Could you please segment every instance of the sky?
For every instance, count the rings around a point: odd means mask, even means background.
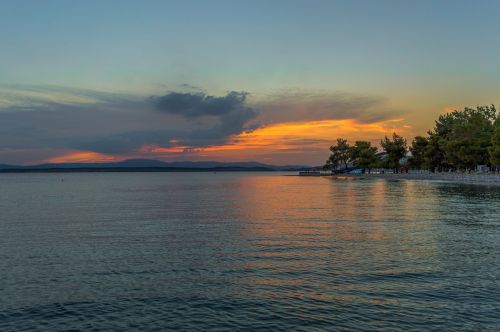
[[[339,136],[354,141],[364,139],[376,144],[386,135],[396,132],[410,140],[416,135],[424,135],[439,114],[469,106],[500,104],[500,1],[418,1],[252,0],[106,1],[94,0],[56,1],[0,0],[0,163],[29,164],[48,162],[103,162],[137,158],[147,158],[167,161],[204,160],[231,161],[256,161],[279,165],[292,164],[319,165],[328,157],[328,148]]]

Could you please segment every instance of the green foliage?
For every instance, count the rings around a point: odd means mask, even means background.
[[[438,171],[442,171],[450,167],[447,161],[445,153],[441,147],[443,139],[436,135],[430,135],[428,138],[428,143],[426,148],[424,152],[424,160],[423,167],[433,172],[436,170]]]
[[[413,155],[409,159],[409,166],[417,169],[421,169],[425,166],[425,162],[426,150],[429,144],[428,138],[420,136],[416,136],[411,145],[409,149]]]
[[[386,166],[392,168],[397,172],[400,165],[399,161],[406,155],[407,147],[407,143],[406,139],[399,135],[393,132],[392,140],[386,136],[381,142],[382,147],[387,154],[387,157],[385,161]]]
[[[371,170],[371,168],[376,167],[378,160],[376,156],[377,149],[376,147],[372,147],[370,142],[366,141],[356,141],[354,145],[351,147],[350,154],[350,159],[355,166],[365,169]]]
[[[461,111],[455,111],[441,115],[435,122],[434,128],[428,132],[428,137],[418,136],[412,141],[410,149],[412,155],[408,161],[409,165],[415,168],[441,171],[451,169],[458,169],[462,170],[473,169],[478,165],[491,165],[500,166],[500,118],[494,105],[490,106],[479,106],[474,109],[466,107]],[[363,168],[384,167],[391,167],[397,172],[400,165],[400,160],[406,155],[407,143],[404,138],[394,133],[391,138],[385,137],[380,143],[387,155],[383,162],[376,157],[376,148],[371,146],[370,142],[357,141],[351,148],[345,139],[337,139],[337,145],[330,147],[331,154],[325,167],[332,168],[342,164],[347,168],[347,162],[352,161],[355,166]]]
[[[337,144],[330,147],[331,154],[326,162],[325,167],[332,169],[338,166],[339,164],[343,164],[347,169],[347,165],[350,159],[350,147],[346,139],[340,138],[337,140]]]
[[[322,168],[324,169],[322,170],[330,170],[335,169],[338,165],[338,161],[334,160],[334,156],[333,158],[332,155],[326,160],[326,161]]]
[[[427,151],[428,158],[427,162],[430,167],[444,168],[448,166],[461,170],[474,168],[476,165],[489,163],[489,158],[488,149],[491,145],[491,137],[493,133],[497,112],[494,106],[478,106],[476,109],[466,108],[462,111],[456,111],[442,115],[437,120],[433,131],[429,132],[429,151]]]
[[[491,164],[492,164],[496,166],[500,166],[500,121],[497,121],[498,123],[495,128],[493,135],[492,133],[491,145],[488,150],[489,150],[489,156]]]

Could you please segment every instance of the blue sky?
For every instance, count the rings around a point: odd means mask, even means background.
[[[145,96],[160,95],[183,88],[187,84],[210,95],[223,96],[229,91],[246,91],[251,94],[246,101],[256,103],[276,95],[292,92],[330,95],[340,93],[377,97],[384,100],[384,108],[401,110],[405,119],[415,127],[415,132],[422,132],[444,108],[498,103],[500,87],[500,1],[256,1],[91,1],[18,1],[0,1],[0,85],[57,87],[95,90],[101,92]]]

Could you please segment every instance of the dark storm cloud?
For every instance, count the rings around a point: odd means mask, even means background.
[[[215,124],[204,128],[193,129],[187,128],[181,130],[173,129],[157,130],[135,131],[130,131],[118,134],[103,137],[80,140],[72,145],[72,148],[81,149],[110,154],[125,154],[144,145],[155,145],[163,147],[171,147],[177,145],[189,146],[195,148],[199,148],[216,145],[226,144],[230,136],[254,129],[246,125],[249,120],[255,118],[256,113],[249,108],[246,108],[238,112],[228,114],[221,116]],[[170,141],[175,140],[175,144]]]
[[[165,95],[157,97],[151,97],[158,111],[180,116],[189,119],[193,119],[207,117],[213,117],[219,121],[212,127],[195,132],[191,132],[187,137],[210,139],[220,139],[230,135],[237,134],[249,129],[246,126],[249,121],[257,117],[258,113],[252,108],[247,105],[246,101],[248,94],[247,92],[240,92],[232,91],[221,97],[207,95],[203,93],[187,93],[171,92]]]
[[[248,93],[242,92],[231,91],[227,95],[219,97],[207,95],[203,93],[187,93],[171,92],[163,96],[157,97],[152,97],[157,109],[161,111],[186,117],[191,118],[206,116],[220,116],[240,114],[247,118],[250,114],[257,115],[245,103]]]
[[[162,130],[138,130],[123,132],[118,134],[81,140],[72,144],[72,148],[90,150],[103,153],[116,154],[124,154],[132,151],[144,145],[157,145],[163,147],[170,147],[174,145],[170,141],[175,140],[176,144],[194,147],[203,147],[228,143],[229,136],[253,129],[246,124],[257,116],[257,112],[246,104],[247,93],[232,91],[221,97],[209,96],[202,93],[187,93],[171,92],[163,96],[154,96],[150,98],[156,111],[169,117],[163,120],[173,123],[180,121],[177,117],[185,118],[185,122],[191,123],[200,117],[201,127],[195,124],[182,128],[166,128]],[[204,118],[209,116],[211,119]]]

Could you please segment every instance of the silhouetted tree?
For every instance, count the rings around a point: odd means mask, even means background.
[[[327,164],[335,167],[342,163],[345,167],[346,170],[350,157],[350,148],[347,140],[341,138],[337,138],[337,144],[330,147],[331,154],[328,160],[327,159]]]
[[[425,156],[426,150],[429,144],[428,138],[421,136],[416,136],[411,145],[409,149],[413,155],[409,159],[409,166],[418,169],[422,169],[425,165]]]
[[[323,165],[323,169],[326,170],[331,170],[335,169],[338,165],[339,164],[338,160],[335,160],[332,155],[326,160],[324,167]]]
[[[424,167],[429,170],[433,172],[437,171],[441,171],[451,166],[447,162],[445,153],[441,147],[441,139],[439,136],[430,134],[427,146],[424,152]]]
[[[428,137],[419,136],[415,137],[410,148],[412,155],[408,161],[409,165],[419,169],[424,168],[433,171],[442,171],[448,169],[472,169],[481,164],[500,166],[500,117],[494,105],[489,106],[479,106],[474,109],[466,107],[461,111],[456,110],[439,116],[432,130],[428,131]],[[406,139],[394,133],[391,138],[385,137],[380,143],[387,155],[386,159],[381,162],[376,156],[376,148],[366,141],[357,141],[351,148],[345,139],[339,138],[336,145],[330,147],[331,154],[325,167],[336,167],[341,164],[346,168],[350,160],[355,165],[364,169],[379,166],[393,168],[395,172],[399,172],[400,160],[406,155],[407,147]]]
[[[492,145],[489,148],[489,156],[491,164],[499,168],[500,164],[500,121],[498,120],[497,119],[497,124],[493,133],[491,141]]]
[[[440,168],[451,167],[457,169],[470,169],[480,164],[489,164],[489,158],[488,149],[491,144],[491,139],[497,114],[495,107],[493,106],[479,106],[475,109],[466,107],[463,111],[454,111],[440,116],[435,124],[434,130],[429,132],[429,150],[426,154],[430,157],[428,161],[429,166]]]
[[[367,168],[370,174],[372,168],[376,166],[378,159],[376,156],[377,149],[376,147],[372,147],[370,142],[366,141],[356,141],[354,145],[350,148],[350,159],[354,165],[358,167],[363,168],[363,174]]]
[[[393,168],[394,172],[397,173],[399,172],[400,160],[406,155],[407,148],[407,144],[406,139],[399,135],[393,132],[392,140],[386,136],[381,142],[381,146],[387,154],[387,158],[385,162],[387,167]]]

